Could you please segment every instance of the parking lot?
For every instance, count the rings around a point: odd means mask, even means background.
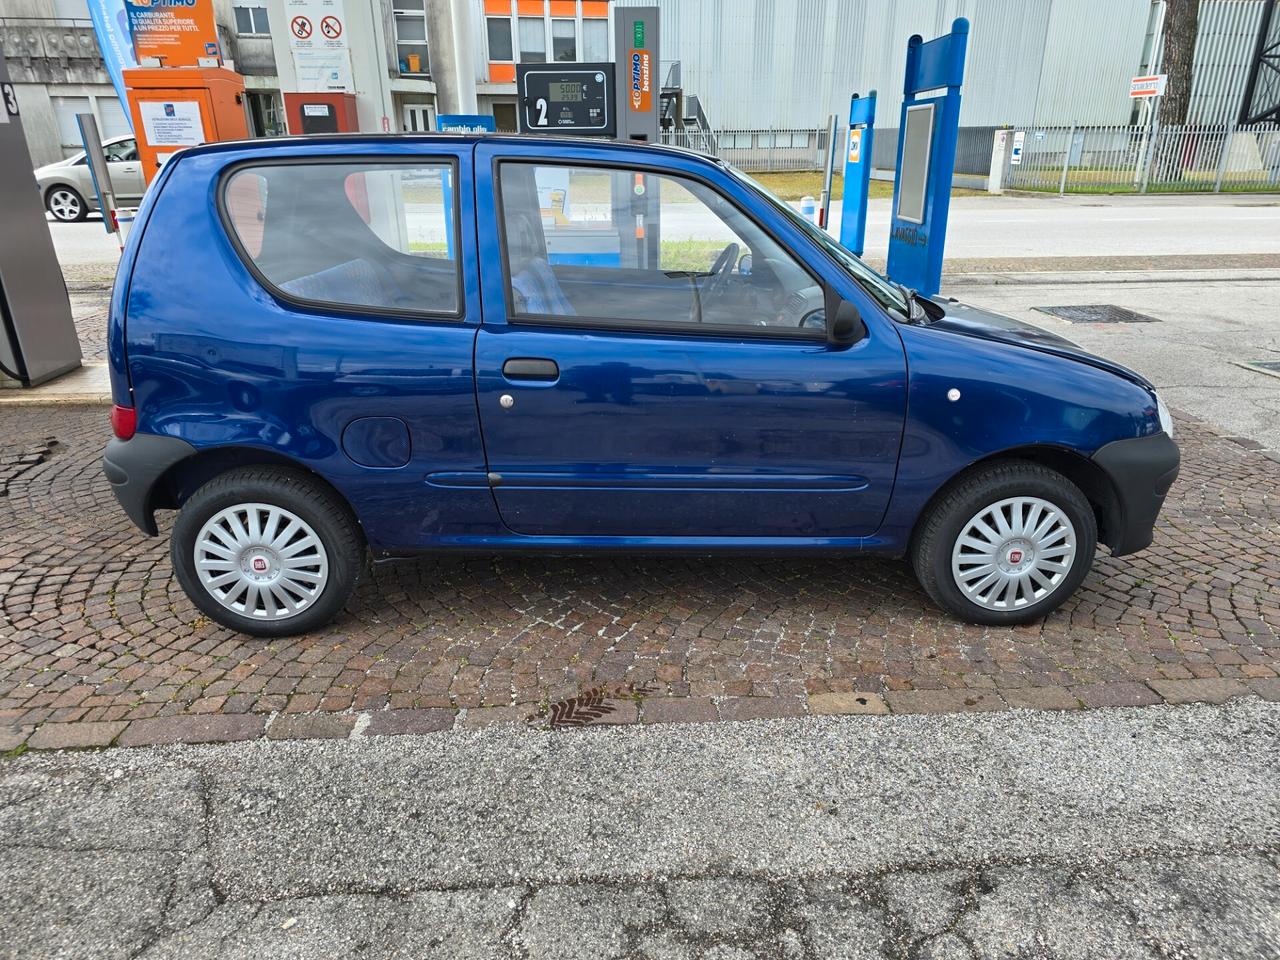
[[[1276,290],[1273,266],[1186,269],[1140,274],[1031,273],[951,275],[955,295],[1043,325],[1151,375],[1177,411],[1183,465],[1149,549],[1129,558],[1102,558],[1079,592],[1042,624],[995,630],[959,623],[930,605],[905,563],[853,558],[571,557],[438,557],[372,567],[339,620],[324,631],[289,640],[259,641],[223,630],[199,615],[172,578],[164,513],[161,538],[145,538],[123,517],[97,462],[108,431],[105,406],[0,406],[0,749],[236,739],[334,737],[547,720],[547,706],[585,695],[604,699],[577,719],[616,724],[788,717],[810,713],[945,712],[1031,708],[1068,709],[1280,695],[1280,448],[1274,428],[1275,380],[1235,363],[1276,353],[1275,331],[1257,307]],[[105,359],[105,285],[68,274],[86,361]],[[1045,304],[1113,302],[1157,317],[1159,323],[1071,325],[1034,309]],[[1150,216],[1162,208],[1139,205],[1113,215]],[[1023,259],[1007,269],[1035,270],[1039,261]]]
[[[1212,273],[1173,254],[1166,273],[1082,274],[1083,264],[986,262],[945,291],[1049,328],[1150,375],[1174,406],[1184,462],[1149,549],[1129,558],[1101,558],[1081,589],[1044,623],[1008,630],[961,625],[929,604],[905,563],[852,558],[430,558],[372,568],[341,617],[324,631],[285,641],[253,640],[201,618],[172,578],[166,537],[144,538],[125,519],[100,472],[106,405],[0,404],[0,752],[25,755],[0,770],[0,956],[449,956],[806,957],[1273,957],[1276,943],[1274,742],[1280,697],[1280,382],[1238,364],[1280,352],[1266,304],[1278,285],[1274,262],[1223,261]],[[105,294],[96,261],[68,279],[87,362],[105,359]],[[1154,316],[1155,324],[1067,324],[1038,306],[1111,303]],[[607,729],[541,731],[579,723]]]
[[[50,735],[122,742],[257,736],[271,719],[296,735],[346,735],[364,712],[394,711],[405,730],[525,718],[542,705],[606,684],[637,684],[644,696],[639,709],[620,701],[608,721],[775,717],[805,714],[815,694],[853,691],[879,694],[892,710],[911,712],[1028,707],[1073,708],[1280,692],[1280,463],[1185,419],[1179,423],[1184,463],[1151,549],[1130,558],[1101,560],[1078,594],[1044,623],[1015,629],[989,629],[956,623],[929,604],[904,563],[852,559],[588,558],[427,559],[374,567],[337,623],[324,632],[274,643],[232,634],[199,617],[171,577],[166,538],[146,539],[127,523],[99,470],[105,408],[9,408],[0,411],[0,618],[0,716],[12,747],[42,723]],[[209,726],[178,719],[212,715],[237,719]],[[276,715],[306,714],[306,722],[284,723]]]

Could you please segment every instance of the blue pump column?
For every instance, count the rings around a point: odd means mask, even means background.
[[[968,19],[958,18],[953,22],[952,32],[927,43],[918,35],[912,36],[908,44],[889,245],[887,272],[890,278],[927,296],[937,294],[940,286],[949,203],[959,123],[962,84],[969,27]],[[943,95],[923,97],[919,93],[945,88]]]
[[[864,98],[855,93],[851,99],[848,137],[845,154],[844,183],[839,241],[847,249],[859,256],[863,254],[870,178],[873,150],[874,124],[877,92],[873,90]]]

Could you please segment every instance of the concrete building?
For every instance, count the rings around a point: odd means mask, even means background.
[[[130,132],[129,124],[104,67],[90,23],[85,0],[0,0],[0,47],[6,56],[34,165],[40,165],[61,160],[81,142],[74,115],[86,112],[93,113],[105,138]]]
[[[891,103],[899,98],[907,37],[918,31],[928,37],[946,31],[955,16],[967,16],[972,25],[961,125],[975,130],[1005,124],[1125,124],[1136,118],[1127,90],[1129,77],[1158,69],[1164,0],[903,0],[450,0],[344,0],[354,87],[362,129],[432,130],[440,99],[432,73],[431,25],[442,4],[454,14],[454,54],[473,77],[476,111],[494,116],[499,131],[516,129],[516,63],[611,59],[612,22],[630,5],[656,4],[660,8],[663,86],[680,88],[730,148],[764,134],[775,147],[786,130],[813,131],[832,113],[844,116],[850,93],[876,89]],[[0,0],[0,35],[24,114],[34,161],[48,163],[78,148],[74,113],[92,111],[106,136],[127,131],[127,124],[99,58],[85,0]],[[285,132],[281,91],[296,89],[283,0],[213,0],[224,57],[245,76],[254,135],[271,136]],[[1237,113],[1265,0],[1202,0],[1191,123],[1230,122]]]

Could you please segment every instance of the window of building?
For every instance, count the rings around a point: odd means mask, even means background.
[[[514,317],[574,318],[574,322],[627,327],[665,327],[687,323],[690,334],[715,328],[823,336],[823,288],[787,249],[720,192],[694,180],[642,171],[509,162],[501,164],[499,175],[505,239],[506,272]],[[645,197],[644,213],[636,214],[633,199]]]
[[[515,104],[494,102],[492,108],[497,132],[516,132],[518,128],[517,113]]]
[[[610,51],[608,21],[604,19],[584,19],[582,23],[583,37],[583,60],[589,62],[602,62],[611,60]]]
[[[513,48],[511,22],[510,17],[488,17],[486,21],[489,61],[509,62],[513,61]]]
[[[119,136],[131,134],[132,128],[118,99],[113,96],[106,97],[98,96],[96,100],[100,134],[104,140]]]
[[[77,114],[91,112],[89,99],[85,97],[51,97],[55,118],[59,131],[61,146],[66,147],[81,147],[82,140],[76,118]]]
[[[262,281],[279,294],[295,300],[385,314],[441,313],[457,316],[460,300],[456,237],[450,235],[450,224],[458,223],[452,166],[446,162],[412,164],[273,164],[239,169],[224,183],[223,206],[231,229]],[[447,216],[445,202],[455,205]]]
[[[425,12],[425,0],[393,0],[393,9],[398,67],[401,74],[412,75],[428,75],[430,71],[427,40]]]
[[[569,62],[577,61],[577,42],[575,21],[570,19],[553,19],[551,23],[552,41],[552,53],[554,61]]]
[[[520,53],[520,61],[527,63],[539,63],[546,62],[546,40],[545,23],[542,17],[520,17],[518,21]]]
[[[267,6],[262,3],[256,3],[251,0],[237,0],[234,9],[236,30],[238,35],[269,35],[270,31]]]

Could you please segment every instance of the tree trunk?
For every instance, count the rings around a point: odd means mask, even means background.
[[[1168,0],[1164,28],[1162,69],[1167,75],[1167,84],[1161,107],[1161,125],[1180,126],[1186,124],[1192,84],[1194,54],[1198,28],[1199,0]]]
[[[1199,0],[1167,0],[1163,40],[1162,71],[1167,74],[1166,88],[1159,105],[1159,132],[1153,148],[1151,179],[1155,185],[1181,181],[1189,150],[1193,145],[1185,132],[1175,129],[1184,127],[1187,121],[1193,74],[1194,53],[1198,27]]]

